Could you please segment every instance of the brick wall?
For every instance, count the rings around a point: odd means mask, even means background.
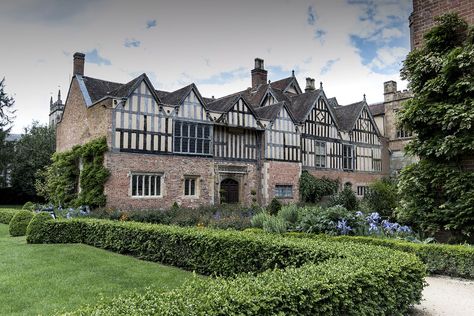
[[[280,200],[284,203],[299,202],[299,180],[301,173],[301,163],[296,163],[276,161],[268,161],[264,163],[262,174],[262,190],[263,202],[266,206],[275,196],[275,189],[276,185],[293,185],[293,198],[285,198]]]
[[[122,153],[110,152],[106,154],[105,165],[111,171],[111,175],[105,186],[105,193],[107,197],[107,207],[125,210],[132,209],[163,209],[171,207],[175,201],[181,206],[190,207],[213,204],[214,198],[214,171],[212,158],[189,157],[160,155],[153,155]],[[162,173],[164,178],[162,184],[162,197],[131,197],[130,186],[130,172],[158,173]],[[194,197],[184,196],[184,176],[197,176],[198,196]]]
[[[73,79],[66,103],[65,108],[61,122],[57,126],[56,146],[58,153],[72,148],[73,146],[83,144],[95,138],[106,135],[110,146],[110,131],[111,125],[110,102],[97,104],[88,109],[85,104],[77,80]]]
[[[441,15],[448,12],[456,12],[470,24],[474,24],[474,0],[413,0],[413,12],[410,18],[411,41],[412,49],[420,46],[423,40],[423,36],[430,28],[434,26],[434,17]]]
[[[304,169],[314,176],[318,178],[326,177],[332,179],[340,181],[341,185],[343,185],[349,182],[352,186],[353,191],[357,192],[357,186],[367,186],[371,183],[383,177],[383,175],[378,173],[368,173],[370,172],[365,173],[357,172],[359,173],[334,170],[312,169]]]

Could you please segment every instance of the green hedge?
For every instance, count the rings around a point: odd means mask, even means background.
[[[33,212],[25,210],[20,210],[13,216],[9,224],[9,231],[10,235],[14,237],[21,236],[25,236],[28,225],[33,217],[34,216]]]
[[[434,274],[438,274],[456,277],[460,277],[474,279],[474,247],[469,245],[428,244],[415,243],[401,240],[361,236],[330,236],[322,234],[315,234],[295,233],[294,232],[285,234],[286,237],[303,238],[307,238],[313,240],[331,240],[339,242],[351,242],[360,244],[381,246],[408,253],[414,254],[418,256],[426,266],[428,272]],[[260,234],[266,234],[262,231],[254,230],[253,233]]]
[[[331,238],[338,241],[348,241],[371,245],[377,245],[415,254],[426,264],[427,271],[431,273],[459,277],[469,278],[474,279],[474,246],[438,244],[422,244],[403,241],[390,239],[375,238],[367,237],[357,237],[339,236]]]
[[[221,275],[229,278],[215,278],[197,279],[182,288],[163,294],[151,292],[147,294],[121,298],[103,305],[88,307],[75,313],[80,314],[126,315],[135,314],[199,315],[262,315],[285,314],[311,315],[318,314],[336,315],[347,314],[379,314],[404,315],[410,305],[420,300],[425,272],[424,265],[413,255],[381,247],[323,240],[294,239],[265,234],[248,234],[232,231],[177,227],[139,223],[81,219],[72,220],[46,221],[31,228],[30,234],[35,234],[35,242],[58,243],[65,242],[69,243],[80,242],[145,259],[169,264],[209,275]]]
[[[0,223],[8,225],[13,217],[19,210],[17,209],[13,209],[1,208],[0,211]]]

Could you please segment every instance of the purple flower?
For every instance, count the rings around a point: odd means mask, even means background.
[[[216,220],[220,220],[221,218],[221,213],[218,211],[216,211],[213,216],[214,219]]]
[[[357,217],[362,217],[364,215],[361,211],[357,211],[356,214]]]
[[[375,212],[371,213],[369,216],[368,215],[366,219],[368,223],[378,223],[379,219],[380,221],[380,217],[379,213]]]
[[[378,226],[374,223],[369,223],[369,232],[378,232],[379,230]]]
[[[339,229],[342,235],[345,235],[349,233],[352,229],[348,224],[347,226],[347,221],[344,219],[340,220],[339,220],[337,224],[337,229]]]
[[[411,233],[412,232],[410,228],[411,227],[405,226],[400,226],[397,230],[397,232],[407,233]]]

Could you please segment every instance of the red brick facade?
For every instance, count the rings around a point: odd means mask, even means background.
[[[275,189],[277,185],[291,185],[293,189],[292,196],[291,198],[283,198],[281,202],[286,203],[295,202],[299,201],[299,180],[302,170],[301,163],[296,163],[276,161],[269,161],[264,163],[262,179],[263,196],[263,203],[268,204],[276,195],[276,191]]]
[[[455,12],[457,13],[470,24],[474,24],[474,0],[413,0],[413,12],[410,18],[410,23],[411,43],[412,49],[420,46],[423,40],[423,36],[429,29],[433,27],[435,23],[434,18],[448,12]]]

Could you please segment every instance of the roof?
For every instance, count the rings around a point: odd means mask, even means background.
[[[237,100],[241,98],[241,94],[239,93],[238,93],[226,96],[216,99],[211,102],[207,104],[207,107],[210,111],[223,113],[226,112],[231,109],[233,105],[237,102]]]
[[[111,92],[120,88],[123,84],[119,83],[102,80],[85,76],[82,76],[82,79],[92,102],[93,103],[101,99],[106,96]]]
[[[365,103],[367,102],[363,101],[358,102],[354,103],[348,105],[335,107],[334,111],[338,124],[341,129],[345,131],[350,131],[354,125],[356,120],[357,120],[361,111]]]
[[[291,97],[290,110],[292,114],[297,122],[303,122],[305,119],[307,114],[310,110],[316,101],[320,94],[321,90],[317,89],[317,90],[310,91],[297,95]]]
[[[385,114],[385,107],[383,102],[379,103],[377,103],[369,105],[369,109],[372,115],[375,116],[381,115]]]
[[[266,120],[271,121],[275,120],[280,112],[282,107],[284,106],[284,102],[280,102],[269,105],[257,108],[254,110],[258,118]]]
[[[339,105],[338,101],[337,101],[336,97],[331,97],[333,98],[328,98],[327,100],[329,105],[333,107],[334,109],[334,107],[338,107]]]
[[[181,104],[191,91],[193,88],[193,84],[191,84],[179,89],[172,92],[167,93],[162,99],[162,103],[174,105]]]

